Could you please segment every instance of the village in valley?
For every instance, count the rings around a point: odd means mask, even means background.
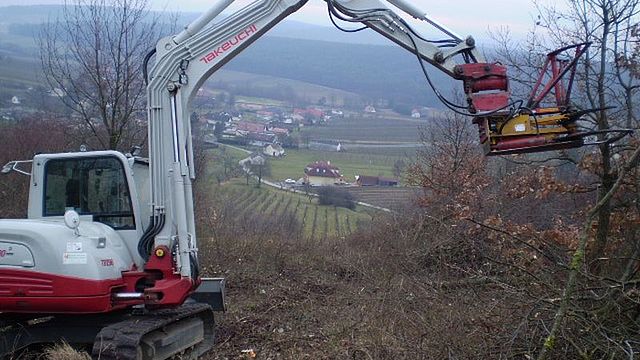
[[[248,155],[245,159],[265,163],[269,161],[286,163],[287,155],[309,149],[314,155],[309,158],[309,163],[299,169],[299,174],[285,179],[271,179],[292,186],[401,186],[401,171],[397,171],[393,174],[377,169],[362,168],[362,172],[352,174],[342,174],[339,161],[332,163],[328,154],[363,153],[362,148],[375,148],[376,141],[362,141],[342,136],[338,130],[329,137],[316,137],[317,129],[327,130],[337,126],[352,123],[356,127],[367,122],[386,121],[389,114],[397,121],[412,119],[414,130],[419,130],[414,121],[433,114],[433,109],[416,107],[406,119],[385,109],[381,114],[374,105],[368,104],[360,110],[346,110],[340,107],[313,105],[298,107],[281,102],[257,98],[243,99],[220,103],[214,96],[209,103],[202,97],[199,101],[208,105],[193,115],[197,120],[205,146],[209,148],[227,147],[245,150]],[[405,139],[396,143],[379,143],[384,147],[409,149],[402,154],[410,157],[418,144],[417,133],[415,139]]]
[[[268,158],[284,158],[287,154],[286,150],[297,149],[303,147],[321,149],[325,151],[345,152],[346,148],[338,139],[327,143],[310,143],[311,139],[307,135],[306,142],[301,143],[301,129],[306,126],[325,126],[330,122],[344,120],[344,111],[335,109],[328,110],[316,107],[302,108],[294,108],[292,112],[288,113],[276,106],[267,106],[258,104],[240,103],[238,107],[239,111],[228,112],[224,111],[210,116],[202,116],[205,143],[210,146],[218,146],[222,144],[240,146],[253,150],[251,160],[261,156],[263,163]],[[340,172],[339,168],[329,160],[319,159],[306,165],[298,180],[289,178],[284,180],[285,184],[292,186],[296,185],[325,186],[351,185],[366,186],[397,186],[401,182],[396,178],[391,178],[369,174],[357,174],[354,179],[345,178]],[[364,114],[375,114],[375,108],[369,104],[364,110]],[[419,114],[416,109],[414,118],[420,118]]]
[[[375,213],[394,211],[409,205],[416,189],[407,184],[404,175],[406,168],[415,158],[416,151],[422,146],[418,136],[428,117],[437,115],[433,109],[416,107],[408,114],[401,115],[384,106],[385,102],[352,104],[347,105],[328,94],[306,102],[293,102],[232,94],[221,89],[202,89],[194,101],[193,128],[210,160],[207,175],[219,192],[237,197],[236,206],[271,213],[293,212],[302,225],[307,237],[345,235],[370,222]],[[330,193],[331,200],[326,204],[324,193]],[[332,97],[331,104],[327,104],[326,97]]]

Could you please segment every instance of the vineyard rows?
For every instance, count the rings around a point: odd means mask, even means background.
[[[401,209],[411,204],[420,194],[420,190],[416,188],[406,187],[350,187],[344,188],[348,191],[359,201],[381,207],[391,209]]]
[[[331,206],[322,206],[317,204],[317,199],[302,195],[266,187],[257,188],[245,185],[239,182],[234,182],[222,186],[232,206],[236,207],[238,216],[246,216],[250,214],[254,216],[266,215],[275,216],[285,222],[297,221],[303,233],[303,237],[308,239],[323,240],[336,237],[346,236],[354,232],[361,226],[371,221],[371,215],[359,208],[354,211],[348,209]]]

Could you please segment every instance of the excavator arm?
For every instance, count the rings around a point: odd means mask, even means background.
[[[153,249],[167,249],[158,253],[164,254],[168,251],[175,255],[176,276],[193,281],[197,285],[197,255],[192,190],[194,176],[192,147],[188,105],[196,92],[211,75],[279,22],[305,5],[308,0],[258,0],[230,16],[218,19],[223,10],[232,4],[233,0],[221,0],[176,35],[160,39],[154,51],[156,59],[148,74],[148,105],[152,211],[151,223],[139,245],[140,254],[147,262],[147,270],[156,270],[152,264],[161,264]],[[330,15],[342,21],[362,23],[451,76],[464,82],[469,101],[469,111],[492,110],[506,106],[508,99],[506,71],[501,65],[484,63],[472,37],[462,38],[403,0],[389,0],[397,8],[442,32],[443,39],[430,40],[422,36],[394,11],[378,0],[326,0]]]

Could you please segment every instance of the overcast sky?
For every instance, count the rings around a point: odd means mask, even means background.
[[[423,9],[434,18],[462,35],[473,35],[479,38],[486,37],[489,29],[493,30],[507,26],[515,37],[523,36],[532,26],[536,11],[532,0],[498,0],[482,1],[460,0],[408,0]],[[215,0],[150,0],[151,6],[155,9],[159,10],[201,12],[207,9]],[[321,0],[309,0],[306,6],[297,13],[292,15],[291,19],[309,23],[330,26],[326,11],[326,4]],[[62,4],[65,0],[0,0],[0,5]],[[248,4],[250,0],[236,0],[237,7]],[[546,3],[554,2],[549,0],[540,0],[539,2]]]

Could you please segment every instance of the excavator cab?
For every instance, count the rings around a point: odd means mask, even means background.
[[[116,157],[88,157],[90,158],[54,159],[47,161],[45,169],[44,203],[43,216],[63,216],[67,210],[74,210],[80,215],[90,215],[94,220],[105,224],[116,230],[136,228],[131,197],[123,164]]]

